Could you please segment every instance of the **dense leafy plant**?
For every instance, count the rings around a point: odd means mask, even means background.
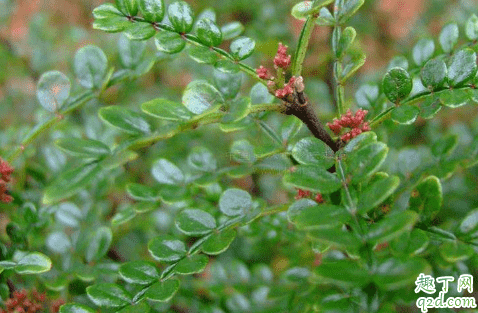
[[[355,93],[355,109],[345,90],[350,79],[365,62],[365,54],[355,41],[357,31],[346,23],[364,5],[364,0],[319,0],[299,2],[292,7],[292,17],[305,21],[292,57],[283,43],[273,43],[279,48],[269,67],[250,61],[255,49],[255,40],[241,35],[245,27],[238,21],[219,26],[213,9],[207,9],[196,17],[189,3],[178,1],[166,5],[162,0],[119,0],[103,4],[93,10],[95,29],[122,34],[117,41],[121,68],[111,67],[102,49],[90,44],[79,49],[72,61],[76,83],[60,71],[48,71],[39,77],[36,95],[45,112],[38,123],[1,160],[0,198],[3,210],[11,217],[0,250],[0,296],[7,310],[15,307],[7,300],[17,284],[58,292],[68,301],[59,312],[224,312],[395,312],[399,306],[413,306],[417,297],[414,282],[420,273],[455,276],[476,272],[477,260],[478,213],[476,191],[478,153],[477,124],[472,131],[462,123],[455,133],[440,132],[433,119],[442,109],[451,111],[470,103],[478,103],[476,42],[478,38],[478,19],[474,14],[462,25],[451,23],[442,28],[437,41],[430,38],[419,39],[409,57],[393,57],[382,80],[362,84]],[[196,62],[207,68],[206,79],[194,79],[187,85],[180,100],[165,96],[127,105],[107,105],[110,88],[125,87],[150,71],[156,62],[178,55],[183,49]],[[320,100],[307,96],[309,78],[302,76],[308,46],[314,27],[331,27],[332,85],[337,112],[335,119],[318,117],[313,103]],[[35,160],[35,139],[55,127],[54,144],[43,147],[52,175]],[[426,118],[433,129],[431,144],[407,146],[407,138],[420,138],[419,130],[409,125]],[[456,216],[442,214],[444,205],[457,211]],[[153,41],[159,53],[150,53],[146,42]],[[252,80],[256,84],[246,91],[241,86]],[[460,194],[451,192],[457,183]],[[457,182],[442,186],[457,177]]]

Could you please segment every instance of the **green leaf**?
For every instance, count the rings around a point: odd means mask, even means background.
[[[236,73],[240,71],[240,68],[238,64],[228,59],[223,59],[218,61],[217,61],[214,66],[215,68],[216,69],[225,73]]]
[[[90,139],[82,139],[71,137],[65,138],[58,139],[55,143],[59,148],[68,153],[74,156],[82,158],[100,158],[111,153],[109,147],[103,143],[99,141]]]
[[[300,229],[311,229],[329,227],[337,224],[341,224],[349,220],[351,216],[349,212],[344,209],[343,207],[329,204],[322,204],[318,205],[316,204],[312,206],[303,206],[298,211],[294,205],[289,208],[288,215],[290,221]]]
[[[62,73],[58,71],[50,71],[41,75],[37,87],[36,96],[42,107],[51,112],[55,112],[59,110],[62,106],[69,96],[71,84],[69,79]]]
[[[369,109],[373,107],[378,98],[379,94],[379,87],[375,84],[369,84],[371,83],[367,84],[361,85],[355,94],[355,99],[359,107]]]
[[[372,225],[365,236],[367,241],[372,244],[377,244],[383,242],[388,241],[402,234],[403,232],[410,231],[418,219],[418,214],[414,212],[406,210],[408,211],[396,212],[388,214],[385,218],[378,222]]]
[[[139,0],[139,10],[146,21],[151,22],[161,22],[163,18],[165,13],[165,9],[164,0]]]
[[[183,94],[182,101],[188,110],[195,114],[200,114],[206,111],[211,108],[224,103],[224,99],[221,93],[215,88],[211,85],[205,81],[199,80],[195,80],[188,84]]]
[[[228,229],[218,233],[214,233],[201,245],[201,249],[205,254],[212,255],[217,255],[225,251],[230,245],[235,238],[237,233],[235,229]]]
[[[155,43],[158,50],[168,54],[172,54],[180,52],[186,47],[186,42],[179,33],[163,30],[155,35]]]
[[[178,262],[178,263],[174,269],[175,273],[182,275],[189,275],[199,273],[203,271],[206,267],[210,259],[206,255],[200,254],[195,254],[197,255],[187,256]]]
[[[116,32],[120,32],[127,28],[131,23],[126,17],[122,16],[111,16],[111,17],[95,19],[94,23],[93,24],[93,29],[101,30],[107,32],[115,33]]]
[[[141,201],[150,201],[154,202],[159,200],[160,199],[160,195],[159,194],[154,188],[140,184],[132,183],[133,184],[128,184],[126,188],[128,193],[133,199]]]
[[[474,14],[472,14],[468,19],[465,26],[465,33],[466,37],[470,40],[474,40],[478,39],[478,17]]]
[[[111,222],[112,226],[117,226],[125,223],[129,221],[135,217],[137,213],[133,208],[134,207],[129,207],[127,208],[119,211],[112,217]]]
[[[204,211],[197,209],[186,209],[179,214],[176,218],[176,225],[179,230],[185,234],[189,236],[199,236],[204,235],[212,231],[216,226],[216,221],[212,215]]]
[[[185,244],[181,241],[171,236],[164,235],[162,236],[156,237],[150,240],[148,244],[148,249],[153,258],[159,261],[170,262],[178,261],[179,260],[186,255],[186,248]]]
[[[420,221],[428,221],[434,218],[440,209],[443,202],[442,187],[440,181],[437,177],[433,176],[428,176],[417,185],[412,192],[409,202],[409,209],[418,212],[420,215]]]
[[[129,69],[134,69],[140,65],[143,58],[142,58],[146,47],[146,43],[142,41],[136,41],[128,39],[125,35],[120,35],[118,42],[118,47],[121,64],[125,67]]]
[[[420,111],[418,107],[414,105],[413,105],[404,104],[397,107],[392,111],[391,116],[392,120],[400,124],[410,125],[411,124],[416,120]]]
[[[473,255],[475,254],[473,247],[462,242],[458,241],[447,241],[440,246],[438,250],[440,254],[447,262],[451,263],[455,263],[469,259]]]
[[[421,66],[428,60],[432,57],[435,49],[435,45],[432,39],[425,38],[420,40],[419,40],[413,48],[412,52],[412,56],[414,61],[416,65]]]
[[[52,266],[52,262],[51,262],[50,258],[43,254],[38,252],[29,253],[20,259],[14,268],[16,273],[23,275],[28,274],[38,274],[46,272],[50,270]]]
[[[475,210],[470,211],[461,222],[458,229],[461,234],[466,235],[466,238],[471,237],[478,237],[478,209],[473,209]]]
[[[220,45],[222,41],[222,35],[221,31],[214,21],[213,21],[208,18],[203,18],[197,22],[196,27],[197,36],[200,42],[209,47],[216,46]]]
[[[96,229],[93,233],[90,238],[85,257],[87,262],[97,261],[101,259],[107,253],[112,241],[113,235],[111,229],[107,227],[101,227]]]
[[[292,150],[292,155],[296,161],[302,164],[315,165],[321,166],[322,168],[327,169],[334,165],[335,161],[335,157],[334,153],[330,147],[329,147],[323,142],[314,137],[308,137],[302,139],[298,142],[297,142]]]
[[[51,204],[61,199],[69,197],[77,192],[88,184],[98,175],[102,168],[98,163],[92,163],[71,169],[63,173],[50,185],[46,189],[43,198],[43,204]]]
[[[141,107],[142,111],[150,115],[160,119],[172,121],[182,121],[189,120],[193,116],[189,110],[188,110],[180,103],[161,98],[156,98],[158,99],[151,100],[142,104]]]
[[[175,165],[169,161],[165,159],[159,159],[153,164],[152,169],[152,174],[155,179],[161,184],[174,185],[180,185],[184,183],[184,176],[181,170]]]
[[[217,88],[221,93],[225,99],[230,100],[235,98],[239,92],[242,84],[242,73],[234,73],[236,74],[222,72],[215,69],[213,75],[214,73],[214,82]]]
[[[138,0],[115,0],[116,5],[121,12],[127,16],[134,16],[137,14],[138,10]]]
[[[148,313],[151,311],[151,307],[150,306],[146,301],[136,302],[134,298],[133,299],[134,305],[129,305],[118,311],[115,312],[122,313]],[[143,296],[143,294],[140,295]]]
[[[284,183],[289,184],[295,187],[325,194],[331,193],[339,189],[342,185],[340,181],[335,174],[329,172],[323,168],[319,166],[313,165],[300,165],[296,166],[294,172],[286,173],[283,178]]]
[[[382,177],[376,180],[371,184],[366,187],[362,192],[359,197],[358,206],[358,213],[363,214],[376,207],[388,198],[396,189],[399,185],[400,181],[396,175],[391,177]]]
[[[297,19],[302,20],[306,18],[310,15],[313,15],[319,12],[321,8],[333,2],[333,0],[316,0],[314,1],[305,1],[297,3],[292,9],[291,14],[291,15]]]
[[[231,55],[237,60],[243,60],[249,57],[253,52],[255,48],[255,41],[252,39],[248,37],[241,37],[236,39],[231,43],[230,47]]]
[[[222,213],[228,216],[232,216],[245,215],[251,210],[252,206],[252,199],[249,193],[243,190],[235,188],[230,188],[223,192],[220,198],[219,203],[219,208]]]
[[[235,141],[232,145],[230,150],[231,152],[232,159],[240,163],[246,163],[251,164],[255,162],[256,158],[254,152],[254,147],[245,139],[237,141]]]
[[[223,35],[223,40],[229,40],[241,35],[244,30],[244,26],[239,22],[238,21],[234,21],[224,25],[221,27],[221,31]]]
[[[476,58],[477,60],[476,54],[473,50],[469,48],[465,48],[455,53],[451,58],[449,62],[448,69],[448,74],[449,82],[451,86],[456,87],[461,85],[465,83],[471,79],[476,76],[477,69]]]
[[[373,143],[377,142],[377,136],[373,131],[369,131],[360,134],[356,137],[350,140],[342,150],[346,153],[350,153],[353,151],[363,147],[371,143]]]
[[[152,37],[156,34],[156,31],[154,27],[150,23],[136,22],[130,25],[124,32],[124,33],[128,39],[133,40],[146,40]]]
[[[378,170],[385,159],[388,152],[388,147],[384,143],[378,142],[376,143],[372,143],[350,153],[347,158],[347,171],[351,178],[351,182],[355,184],[362,182]]]
[[[364,65],[366,58],[366,54],[361,51],[348,51],[342,58],[341,69],[339,72],[339,81],[344,82],[350,78],[358,69]],[[361,0],[359,1],[365,1]]]
[[[134,261],[130,262],[124,263],[119,267],[119,273],[124,280],[129,283],[134,284],[147,285],[152,283],[159,279],[159,274],[157,269],[154,263],[145,261]]]
[[[236,101],[234,101],[231,105],[229,109],[229,112],[226,113],[221,120],[222,123],[232,123],[237,122],[241,120],[247,116],[251,107],[251,102],[250,98],[246,97],[242,97]]]
[[[86,290],[88,296],[92,302],[99,306],[104,307],[110,307],[117,308],[125,306],[131,303],[132,298],[128,291],[127,291],[121,286],[111,283],[100,283],[87,287]]]
[[[289,170],[292,165],[291,161],[289,157],[283,154],[275,154],[275,155],[262,159],[261,161],[255,164],[255,168],[260,171],[274,173],[284,173],[284,172]]]
[[[48,249],[55,253],[58,253],[63,254],[70,251],[68,250],[71,248],[72,244],[69,237],[63,232],[62,231],[58,231],[58,232],[51,233],[46,239],[46,245]]]
[[[156,283],[149,288],[145,295],[148,299],[153,301],[164,302],[168,301],[172,298],[179,288],[180,284],[179,280],[175,278],[169,279],[165,281],[161,281]]]
[[[199,145],[198,147],[194,147],[191,153],[188,157],[188,164],[193,168],[200,171],[205,172],[212,172],[216,170],[217,166],[217,162],[212,152],[208,149]]]
[[[420,107],[421,111],[420,112],[420,116],[426,119],[428,119],[432,118],[440,111],[442,107],[441,103],[438,98],[432,97],[427,97],[426,100],[421,103]]]
[[[435,58],[428,61],[424,66],[421,71],[421,80],[424,86],[432,90],[436,89],[443,86],[447,79],[447,68],[445,63],[443,60]]]
[[[417,255],[424,252],[430,241],[427,235],[423,230],[418,229],[414,229],[410,232],[405,232],[390,242],[390,246],[394,253],[399,255],[403,255],[410,256]]]
[[[179,33],[187,33],[191,31],[193,26],[193,12],[190,6],[187,2],[183,1],[178,1],[169,5],[168,10],[168,17],[175,30]]]
[[[320,9],[320,11],[319,16],[316,21],[316,24],[320,26],[331,26],[335,25],[335,19],[328,9],[325,7],[324,7]]]
[[[86,88],[93,89],[98,89],[102,87],[104,78],[107,70],[107,60],[106,56],[102,50],[96,46],[92,45],[88,45],[80,49],[75,55],[73,65],[74,63],[74,67],[75,73],[81,85]]]
[[[387,97],[391,102],[395,103],[399,102],[405,98],[409,95],[412,89],[412,80],[409,75],[407,71],[399,67],[395,67],[388,71],[388,72],[384,77],[382,83],[383,91]]]
[[[407,58],[406,58],[403,56],[394,56],[390,61],[387,67],[387,71],[389,71],[394,68],[397,67],[401,68],[405,70],[408,70],[409,65],[408,62]]]
[[[110,106],[99,109],[99,115],[101,119],[110,125],[123,131],[130,134],[137,135],[143,134],[147,134],[151,133],[151,126],[145,117],[145,114],[138,112],[133,111],[120,106]]]
[[[210,48],[202,46],[191,46],[188,51],[189,56],[195,61],[199,63],[210,64],[215,64],[218,58],[217,54],[213,51],[210,50]]]
[[[75,228],[79,226],[81,221],[83,217],[82,211],[74,204],[69,202],[63,202],[57,206],[55,213],[55,217],[58,222],[66,226]]]
[[[382,261],[377,267],[373,276],[374,282],[381,288],[385,290],[391,290],[405,287],[413,285],[420,273],[429,273],[431,269],[427,262],[423,259],[419,258],[413,258],[404,260],[396,258],[389,258],[389,259]]]
[[[441,92],[439,98],[440,103],[445,106],[452,108],[456,108],[464,105],[471,101],[472,96],[469,92],[469,90],[463,89],[449,89]]]
[[[341,7],[340,5],[336,14],[338,18],[339,23],[342,24],[344,23],[358,11],[360,7],[364,4],[365,0],[349,0],[345,1],[337,2],[341,4]]]
[[[105,3],[100,5],[93,10],[93,15],[95,19],[107,18],[110,17],[119,16],[124,17],[123,13],[119,11],[115,5],[111,3]]]
[[[337,58],[341,58],[342,54],[346,52],[351,45],[355,39],[356,35],[356,30],[352,27],[350,26],[345,28],[341,34],[335,49],[335,53]]]
[[[458,143],[458,136],[456,135],[448,135],[450,136],[443,137],[433,143],[431,151],[432,151],[433,155],[437,157],[441,157],[447,155],[449,155],[454,149]]]
[[[97,312],[93,309],[87,306],[81,304],[73,303],[67,303],[69,304],[65,304],[60,307],[59,313],[94,313]]]
[[[325,263],[318,266],[314,269],[315,273],[320,276],[336,284],[342,285],[346,285],[361,286],[365,285],[371,280],[371,276],[368,270],[362,266],[357,261],[347,260],[338,260],[337,262],[329,263]]]
[[[443,51],[446,53],[450,53],[453,49],[457,42],[458,41],[459,33],[458,25],[455,23],[449,23],[443,27],[441,32],[440,33],[439,37],[439,41]]]

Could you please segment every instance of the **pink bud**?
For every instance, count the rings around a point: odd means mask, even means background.
[[[259,78],[264,79],[268,79],[270,76],[268,71],[267,68],[266,68],[261,65],[260,67],[256,69],[256,72]]]

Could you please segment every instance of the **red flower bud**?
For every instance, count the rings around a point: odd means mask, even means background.
[[[274,58],[274,64],[278,67],[285,69],[290,65],[291,61],[291,55],[286,56],[287,50],[287,46],[282,45],[282,43],[279,43],[279,45],[277,53],[275,57]]]
[[[256,69],[256,72],[259,78],[264,79],[269,79],[270,77],[270,73],[269,75],[268,69],[261,65],[260,67]]]

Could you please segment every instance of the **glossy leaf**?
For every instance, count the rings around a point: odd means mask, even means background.
[[[161,184],[174,185],[181,185],[184,181],[184,176],[182,172],[176,165],[165,159],[159,159],[153,164],[152,169],[152,174],[155,179]]]
[[[151,132],[151,126],[145,118],[144,114],[140,113],[118,106],[111,106],[100,109],[99,114],[100,118],[104,121],[112,126],[130,134],[138,135],[141,134],[146,134]]]
[[[450,53],[453,49],[457,42],[458,41],[459,33],[458,25],[455,23],[452,23],[445,25],[440,33],[439,37],[439,41],[443,51],[446,53]]]
[[[446,65],[444,61],[440,59],[430,59],[424,66],[421,71],[421,80],[424,86],[428,87],[429,89],[434,90],[442,86],[446,82],[447,76],[447,69]]]
[[[201,245],[201,249],[205,254],[212,255],[216,255],[221,253],[225,251],[230,245],[236,237],[236,229],[229,229],[219,233],[215,233],[211,236]]]
[[[189,56],[195,61],[199,63],[210,64],[215,64],[218,58],[217,54],[213,51],[210,50],[210,48],[203,46],[191,46],[188,51]]]
[[[369,132],[364,132],[360,134],[356,137],[350,140],[343,149],[344,153],[349,153],[353,151],[363,147],[371,143],[373,143],[377,142],[377,135],[372,131],[367,131]]]
[[[74,156],[82,158],[100,158],[105,156],[111,153],[110,148],[103,143],[99,141],[90,139],[82,139],[70,137],[71,138],[61,138],[55,142],[58,147],[64,151]]]
[[[158,50],[165,53],[172,54],[180,52],[185,48],[186,44],[185,40],[181,36],[181,35],[175,32],[172,32],[164,30],[156,34],[154,38],[155,38],[155,43]]]
[[[416,65],[421,66],[432,57],[435,49],[435,45],[432,39],[429,39],[425,38],[418,41],[413,48],[412,52],[412,56],[414,61]]]
[[[130,294],[122,287],[118,285],[111,283],[100,283],[93,285],[86,288],[86,292],[91,301],[97,305],[103,307],[119,308],[129,304],[132,299]]]
[[[39,80],[37,86],[36,96],[42,107],[51,112],[54,112],[59,110],[65,102],[69,96],[71,86],[70,81],[63,73],[56,71],[50,71],[41,75]]]
[[[197,236],[204,235],[212,231],[216,226],[216,221],[212,215],[204,211],[197,209],[186,209],[179,214],[176,218],[176,225],[179,230],[185,234],[191,236]]]
[[[249,193],[243,190],[235,188],[230,188],[223,192],[220,198],[219,203],[219,208],[222,213],[228,216],[232,216],[245,215],[251,210],[252,206],[252,199]]]
[[[156,98],[158,99],[151,100],[142,104],[141,108],[143,112],[160,119],[172,121],[183,121],[188,120],[194,115],[188,110],[180,103],[161,98]]]
[[[399,102],[405,98],[409,95],[412,89],[412,81],[407,71],[402,68],[396,67],[390,70],[384,77],[382,83],[383,91],[387,97],[391,102],[395,103]]]
[[[75,55],[73,64],[76,76],[77,76],[80,83],[83,87],[91,89],[93,88],[98,89],[102,86],[103,82],[107,69],[107,60],[106,56],[102,50],[96,46],[89,45],[80,49]]]
[[[232,158],[236,161],[240,163],[247,163],[251,164],[255,162],[256,158],[254,152],[254,148],[248,141],[244,139],[244,140],[235,141],[232,145],[230,150]]]
[[[391,118],[396,122],[400,124],[403,124],[408,125],[413,123],[416,119],[417,118],[420,111],[418,107],[414,105],[413,105],[404,104],[397,107],[392,111]]]
[[[336,262],[322,264],[314,269],[315,273],[320,276],[334,283],[341,285],[346,285],[361,286],[367,284],[371,280],[371,276],[367,269],[362,266],[355,261],[347,260],[340,260]]]
[[[363,214],[376,207],[392,195],[399,185],[400,181],[396,175],[391,177],[382,177],[374,181],[363,190],[359,197],[358,206],[358,213]]]
[[[459,241],[447,241],[440,246],[439,250],[440,254],[447,262],[454,263],[461,261],[468,260],[472,255],[476,254],[471,246]]]
[[[85,257],[87,262],[97,261],[101,259],[107,253],[112,241],[113,235],[111,229],[107,227],[100,227],[94,231],[90,238]]]
[[[477,60],[476,54],[473,50],[469,48],[464,49],[460,50],[453,55],[449,62],[448,69],[448,76],[450,85],[455,87],[463,84],[471,79],[476,75],[477,69],[476,58]]]
[[[461,222],[459,226],[459,231],[463,234],[476,236],[476,234],[478,231],[478,209],[474,209],[469,212]]]
[[[119,211],[112,217],[111,222],[112,226],[117,226],[126,223],[132,219],[137,215],[137,213],[131,206],[127,208]]]
[[[426,119],[428,119],[432,118],[440,111],[442,107],[441,103],[438,98],[432,97],[428,97],[420,106],[420,116]]]
[[[196,30],[198,38],[203,44],[210,47],[213,46],[217,46],[221,44],[222,40],[222,35],[221,31],[214,21],[213,21],[208,18],[205,18],[198,21],[196,25]]]
[[[193,274],[200,273],[204,270],[208,263],[209,259],[206,255],[200,254],[195,254],[197,255],[188,256],[179,261],[174,270],[177,274],[182,275],[189,275]]]
[[[434,156],[439,157],[441,157],[447,155],[451,153],[458,143],[458,136],[456,135],[450,135],[439,139],[433,143],[431,150]]]
[[[230,47],[231,55],[237,60],[243,60],[249,57],[253,52],[255,48],[255,41],[252,39],[248,37],[241,37],[236,39],[231,43]]]
[[[62,231],[58,231],[58,232],[51,233],[46,239],[46,245],[48,249],[55,253],[58,253],[63,254],[67,252],[68,252],[72,245],[72,244],[69,237],[63,232]]]
[[[50,270],[52,266],[52,262],[51,262],[50,258],[43,254],[38,252],[31,252],[21,258],[17,263],[14,268],[16,273],[23,275],[28,274],[38,274],[46,272]]]
[[[318,13],[321,8],[333,2],[333,0],[319,0],[317,1],[303,1],[298,3],[292,8],[291,13],[292,16],[297,19],[302,20],[306,19],[309,15],[312,15]]]
[[[136,69],[139,65],[141,63],[146,46],[145,42],[141,41],[136,41],[128,39],[125,35],[120,35],[118,42],[118,47],[121,64],[125,67],[129,69]]]
[[[60,308],[59,313],[94,313],[97,312],[93,309],[85,305],[76,303],[69,303],[62,305]]]
[[[188,164],[193,168],[200,171],[205,172],[212,172],[216,170],[217,166],[217,162],[215,157],[212,152],[208,149],[204,147],[194,147],[191,153],[188,157]]]
[[[116,32],[120,32],[127,28],[131,23],[126,17],[122,16],[110,16],[110,17],[95,19],[94,23],[93,24],[93,29],[101,30],[107,32],[115,33]]]
[[[214,66],[215,68],[216,69],[225,73],[236,73],[240,71],[240,68],[238,64],[228,59],[223,59],[218,61],[217,61]]]
[[[159,279],[159,274],[157,269],[154,263],[145,261],[134,261],[130,262],[124,263],[119,267],[119,273],[124,280],[129,283],[134,284],[146,285],[154,282]]]
[[[430,220],[437,214],[441,207],[443,201],[442,188],[440,181],[437,177],[433,176],[428,176],[416,186],[412,192],[409,202],[410,209],[419,213],[421,221]]]
[[[181,282],[177,279],[173,278],[174,279],[169,279],[165,281],[161,281],[154,284],[149,288],[145,295],[149,300],[161,302],[165,302],[170,300],[178,290]]]
[[[71,169],[63,173],[50,185],[46,189],[43,198],[43,203],[50,204],[62,199],[69,197],[88,185],[99,173],[102,170],[98,163],[92,163]]]
[[[121,12],[127,16],[134,16],[137,14],[138,10],[138,0],[115,0],[116,5]]]
[[[70,202],[63,202],[57,206],[55,214],[56,221],[64,225],[75,228],[79,226],[81,221],[83,217],[82,211],[74,204]]]
[[[128,26],[124,32],[124,35],[131,40],[146,40],[152,37],[156,34],[156,30],[155,29],[150,23],[136,22],[137,23],[132,23],[129,27]]]
[[[210,108],[217,106],[216,105],[224,103],[224,99],[220,92],[214,87],[205,81],[199,80],[195,80],[188,84],[183,94],[182,101],[188,110],[195,114],[200,114],[204,112]]]
[[[410,231],[415,223],[418,221],[418,214],[412,211],[405,211],[401,212],[397,212],[388,214],[385,218],[378,222],[372,225],[365,236],[367,241],[372,244],[375,244],[391,240],[392,239],[407,231]]]
[[[353,27],[349,26],[344,29],[341,34],[335,49],[335,53],[337,58],[340,58],[345,51],[349,48],[355,39],[356,35],[356,31]]]
[[[474,40],[478,39],[478,17],[474,14],[472,14],[468,19],[465,25],[465,33],[466,37],[470,40]]]
[[[341,82],[345,82],[347,80],[361,67],[365,64],[366,54],[360,51],[350,51],[342,58],[341,69],[339,72],[339,78]],[[361,0],[359,1],[365,1]]]
[[[362,108],[364,108],[369,109],[373,107],[378,98],[379,94],[379,87],[375,84],[365,84],[361,86],[360,86],[356,93],[355,94],[355,99],[358,105]]]
[[[153,22],[161,22],[164,16],[165,10],[164,0],[138,0],[139,10],[146,21]]]
[[[242,34],[244,30],[244,26],[239,22],[238,21],[234,21],[224,25],[221,27],[221,31],[223,35],[223,40],[229,40],[234,38]]]
[[[430,241],[425,231],[418,229],[414,229],[410,232],[405,232],[400,235],[390,242],[390,245],[395,254],[400,255],[405,255],[410,256],[417,255],[424,252]]]
[[[429,273],[431,269],[427,262],[423,259],[417,258],[411,258],[406,260],[395,258],[390,258],[380,262],[375,271],[373,278],[374,282],[381,288],[385,290],[392,290],[410,286],[416,281],[420,273]]]
[[[148,244],[148,249],[153,258],[159,261],[170,262],[178,261],[184,256],[186,255],[186,248],[185,244],[181,241],[173,237],[166,235],[162,236],[156,237],[150,240]]]
[[[97,19],[119,16],[124,17],[124,15],[114,4],[110,3],[104,3],[96,7],[93,11],[93,16]]]
[[[347,0],[349,1],[338,2],[342,4],[338,9],[337,15],[338,17],[339,23],[344,23],[359,10],[360,7],[364,4],[365,0]]]
[[[179,33],[187,33],[191,31],[193,26],[193,12],[190,6],[187,2],[183,1],[177,1],[169,5],[168,10],[168,17],[175,30]]]
[[[224,97],[225,99],[230,100],[235,98],[239,92],[242,84],[242,73],[234,73],[236,74],[229,73],[225,73],[214,69],[214,81],[215,85]]]
[[[342,185],[340,181],[337,176],[329,172],[322,167],[314,165],[300,165],[296,166],[294,171],[285,174],[283,178],[284,183],[289,184],[295,187],[325,194],[331,193],[339,189]]]
[[[294,206],[290,206],[288,213],[289,220],[294,224],[300,229],[311,229],[329,227],[332,225],[341,224],[345,222],[351,218],[350,213],[342,207],[334,205],[328,204],[324,204],[316,205],[318,204],[311,206],[305,206],[300,209],[302,210],[294,210]],[[292,209],[295,212],[291,212]]]
[[[363,182],[366,178],[370,176],[378,170],[385,159],[387,155],[388,151],[388,147],[384,144],[380,142],[369,144],[353,152],[348,156],[347,161],[347,171],[351,177],[351,183],[358,183]]]
[[[449,89],[441,92],[439,98],[440,103],[445,106],[452,108],[456,108],[465,105],[469,102],[470,102],[472,96],[467,89]]]
[[[302,139],[298,142],[297,142],[292,150],[292,155],[296,161],[302,164],[318,165],[326,169],[330,168],[335,162],[335,157],[334,153],[330,147],[329,147],[323,142],[314,137],[308,137]]]

